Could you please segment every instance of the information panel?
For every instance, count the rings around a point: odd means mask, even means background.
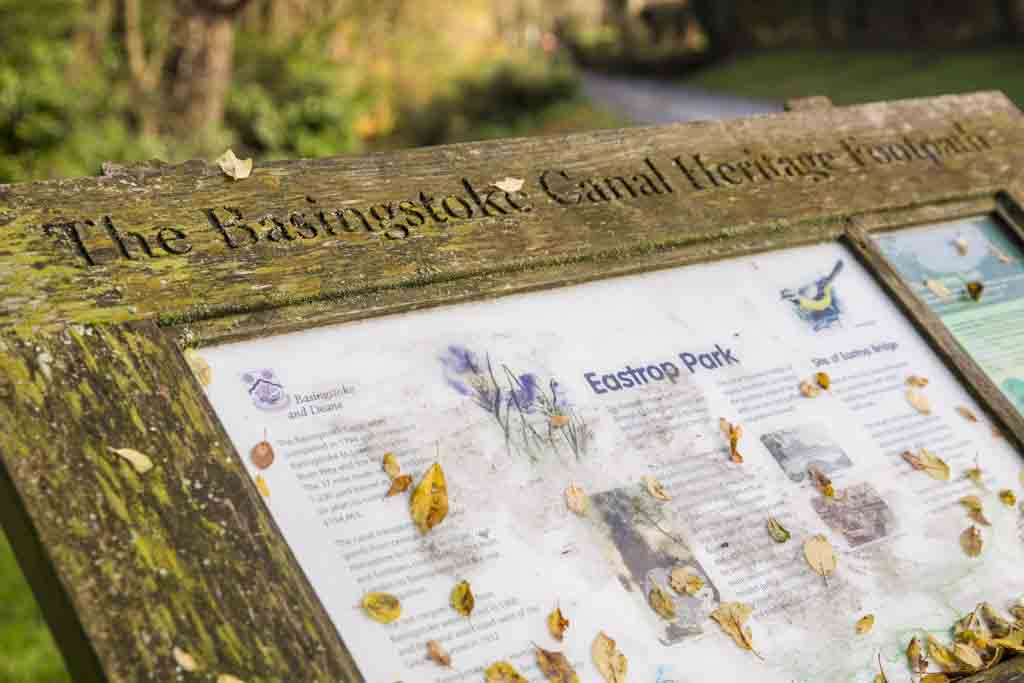
[[[958,341],[1020,412],[1024,415],[1024,254],[1002,225],[993,218],[985,216],[881,234],[877,239],[879,246],[911,288],[939,317]]]
[[[628,661],[629,681],[871,681],[882,662],[891,681],[907,679],[905,647],[913,634],[948,634],[951,623],[985,599],[1001,604],[1024,591],[1021,513],[997,494],[1020,488],[1021,459],[849,251],[837,244],[827,244],[330,327],[202,350],[213,371],[208,394],[279,525],[369,682],[483,681],[485,667],[505,659],[531,681],[541,681],[534,646],[564,653],[584,681],[598,681],[592,649],[597,633],[607,633]],[[443,520],[424,534],[411,518],[410,496],[434,462],[444,471],[449,507]],[[710,615],[729,602],[751,606],[749,653]],[[378,624],[359,606],[368,592],[390,592],[401,601],[401,618]],[[477,600],[468,618],[452,606],[452,590],[467,580]],[[560,643],[546,622],[557,606],[569,623]],[[450,667],[427,659],[427,642],[434,640],[450,654]],[[403,474],[412,475],[409,490],[386,496]],[[975,495],[986,525],[960,500]],[[874,627],[859,635],[854,623],[873,614]],[[382,471],[386,453],[394,454],[399,470]]]

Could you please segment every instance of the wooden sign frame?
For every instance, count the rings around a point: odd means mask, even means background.
[[[203,162],[107,167],[101,177],[0,187],[0,426],[0,517],[77,683],[176,680],[175,647],[195,653],[205,664],[202,681],[224,672],[245,681],[363,681],[351,657],[255,490],[226,434],[184,358],[183,349],[452,303],[833,240],[846,242],[1019,448],[1024,444],[1024,420],[930,311],[916,299],[870,239],[872,231],[996,212],[1024,244],[1024,127],[1019,109],[999,92],[833,108],[819,97],[797,103],[786,113],[728,122],[710,122],[448,146],[364,157],[260,164],[250,178],[234,182]],[[1024,681],[1022,657],[969,680]],[[142,475],[110,449],[134,448],[154,456],[154,468]],[[641,173],[655,180],[646,189],[628,181]]]

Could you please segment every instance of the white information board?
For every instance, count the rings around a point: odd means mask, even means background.
[[[584,681],[600,680],[589,653],[596,633],[606,631],[629,660],[629,681],[871,681],[880,656],[892,681],[906,679],[905,646],[917,628],[947,634],[951,623],[981,600],[1008,599],[1024,591],[1021,512],[998,502],[996,490],[1020,488],[1021,460],[849,251],[838,244],[827,244],[219,346],[201,351],[214,370],[209,396],[288,541],[369,682],[483,681],[482,669],[496,660],[510,660],[531,681],[545,680],[535,665],[533,644],[566,653]],[[390,451],[416,483],[433,462],[443,465],[452,507],[441,524],[423,536],[411,522],[408,493],[385,498],[390,482],[380,463]],[[722,601],[749,602],[755,655],[740,649],[707,615]],[[967,558],[958,539],[971,524],[958,500],[969,493],[982,497],[991,526],[982,528],[983,552]],[[403,617],[387,626],[370,620],[357,605],[367,591],[388,591],[402,599]],[[821,533],[838,554],[838,567],[826,583],[804,560],[803,542]],[[941,457],[952,470],[947,482],[913,469],[900,453],[923,448]],[[702,578],[705,586],[692,596],[667,589],[667,574],[680,565]],[[450,590],[468,579],[478,599],[469,619],[449,607]],[[718,420],[723,417],[743,428],[740,463],[733,462]],[[665,621],[646,600],[653,586],[665,586],[678,617]],[[567,509],[563,493],[572,483],[589,494],[588,513],[580,517]],[[557,605],[571,622],[562,644],[549,635],[545,618]],[[926,377],[927,415],[908,401],[908,376]],[[797,388],[819,370],[829,374],[832,387],[812,399]],[[437,640],[451,653],[448,669],[426,659],[426,641]],[[658,502],[640,482],[645,474],[658,478],[672,500]],[[810,479],[814,467],[833,481],[836,495],[826,498]],[[793,534],[778,544],[765,529],[771,515]],[[877,617],[873,631],[857,636],[853,624],[868,612]],[[272,445],[273,461],[250,452],[264,438]],[[964,477],[977,464],[983,470],[984,488]],[[982,417],[973,423],[956,412],[960,406]]]

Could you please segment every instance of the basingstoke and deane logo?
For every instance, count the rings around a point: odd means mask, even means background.
[[[276,411],[285,408],[289,403],[289,396],[284,390],[283,386],[272,369],[261,369],[247,372],[242,375],[241,379],[254,403],[257,408],[268,411]]]

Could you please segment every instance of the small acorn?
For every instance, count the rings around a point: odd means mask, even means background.
[[[266,439],[266,434],[264,434],[264,439],[255,445],[250,452],[250,460],[258,469],[265,470],[272,466],[275,459],[275,455],[272,446]]]

